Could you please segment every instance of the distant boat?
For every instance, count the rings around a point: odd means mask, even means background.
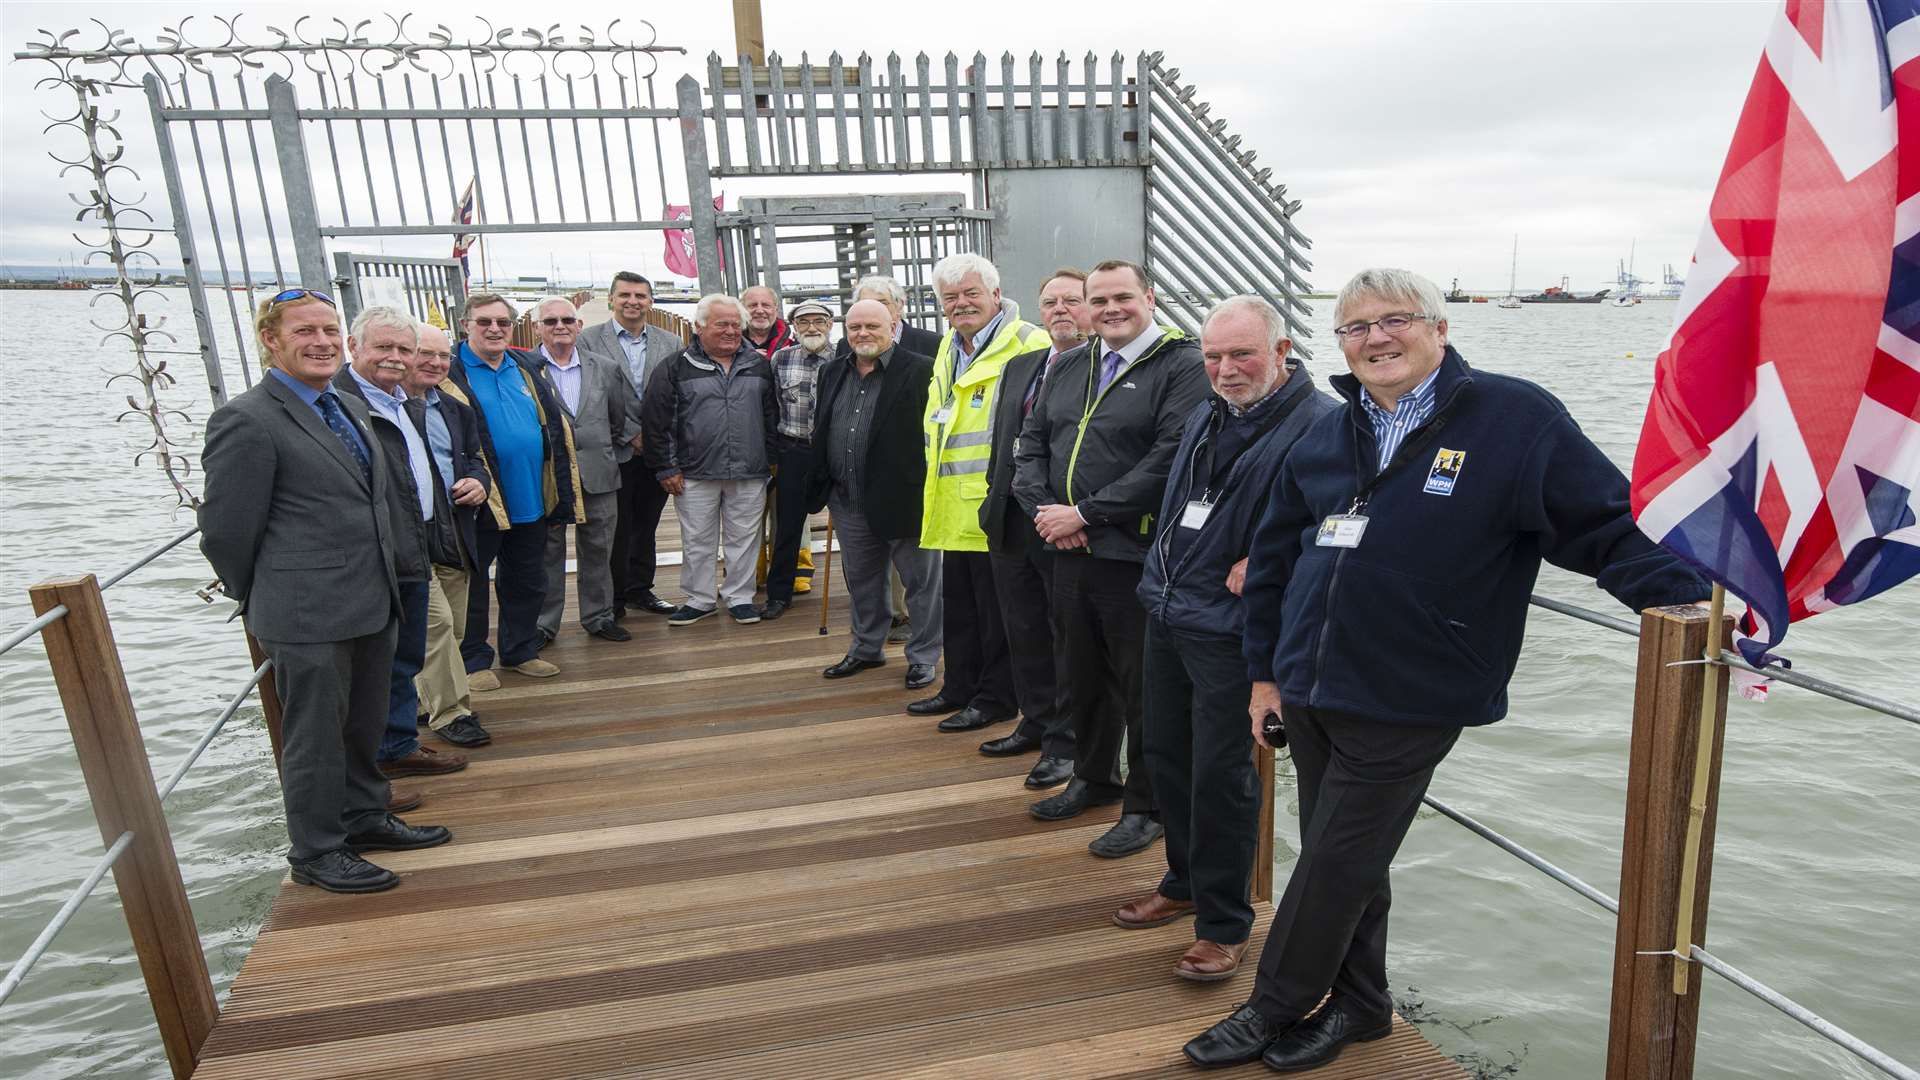
[[[1498,306],[1503,309],[1518,309],[1521,305],[1521,301],[1515,296],[1515,289],[1517,278],[1517,234],[1515,234],[1510,265],[1510,274],[1509,289],[1506,295],[1498,301]]]
[[[1459,303],[1472,302],[1480,298],[1472,297],[1459,287],[1458,280],[1456,276],[1452,281],[1450,289],[1444,296],[1445,301],[1449,303]]]
[[[1541,292],[1520,297],[1520,302],[1536,304],[1597,304],[1602,302],[1611,294],[1611,289],[1602,289],[1590,295],[1578,295],[1570,291],[1567,277],[1563,276],[1558,286],[1549,286]]]

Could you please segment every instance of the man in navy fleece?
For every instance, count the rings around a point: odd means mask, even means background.
[[[1492,723],[1506,714],[1506,688],[1520,651],[1529,598],[1542,559],[1590,577],[1631,609],[1697,602],[1710,585],[1639,532],[1629,513],[1628,483],[1550,394],[1525,380],[1473,370],[1448,343],[1443,298],[1433,282],[1405,270],[1373,269],[1356,274],[1336,298],[1336,334],[1351,373],[1329,380],[1345,405],[1319,419],[1296,444],[1275,475],[1266,513],[1253,536],[1244,592],[1252,732],[1264,745],[1271,716],[1282,720],[1298,783],[1301,850],[1275,914],[1249,1002],[1184,1047],[1192,1062],[1211,1067],[1262,1059],[1272,1068],[1291,1072],[1332,1061],[1347,1043],[1387,1036],[1393,1011],[1384,973],[1390,866],[1433,774],[1465,727]]]

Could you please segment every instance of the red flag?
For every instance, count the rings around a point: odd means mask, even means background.
[[[663,259],[669,271],[679,276],[697,280],[699,276],[695,245],[691,229],[664,230],[665,244]],[[665,220],[691,219],[690,205],[670,204],[665,207]],[[714,208],[717,212],[723,209],[724,195],[714,197]],[[716,242],[716,258],[723,258]]]
[[[1790,621],[1871,597],[1920,571],[1920,196],[1920,24],[1914,0],[1831,3],[1789,0],[1773,26],[1708,214],[1669,343],[1661,355],[1634,466],[1633,508],[1640,527],[1748,603],[1738,646],[1755,663],[1782,640]]]

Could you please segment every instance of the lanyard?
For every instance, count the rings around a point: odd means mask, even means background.
[[[1204,438],[1196,449],[1191,469],[1199,470],[1202,466],[1201,455],[1204,454],[1204,472],[1195,473],[1204,486],[1201,501],[1211,504],[1214,500],[1212,485],[1219,432],[1224,428],[1227,416],[1224,403],[1212,413]],[[1255,446],[1305,400],[1306,393],[1296,393],[1289,399],[1277,404],[1249,438],[1245,440],[1228,465],[1230,480],[1231,470],[1240,457]],[[1226,493],[1224,484],[1221,493]]]
[[[1388,477],[1399,469],[1439,433],[1450,416],[1442,412],[1403,442],[1392,460],[1369,479],[1365,479],[1366,457],[1362,454],[1358,426],[1354,427],[1353,435],[1356,482],[1360,485],[1346,514],[1357,515],[1366,507],[1371,496]]]

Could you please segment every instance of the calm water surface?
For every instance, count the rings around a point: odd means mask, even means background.
[[[1763,706],[1736,700],[1730,710],[1708,939],[1717,953],[1905,1061],[1920,1062],[1920,1028],[1915,1025],[1920,848],[1920,729],[1783,686]],[[1402,1006],[1434,1041],[1488,1075],[1585,1078],[1603,1071],[1613,918],[1447,820],[1423,813],[1396,865],[1392,976]],[[0,291],[0,430],[7,432],[0,477],[8,544],[0,548],[0,630],[28,619],[27,585],[46,576],[115,569],[188,523],[155,469],[132,460],[148,441],[134,421],[114,423],[129,384],[105,385],[126,364],[123,347],[84,327],[89,295]],[[1514,836],[1607,892],[1616,891],[1634,653],[1625,636],[1535,610],[1506,722],[1467,733],[1437,777],[1434,794]],[[102,848],[38,644],[0,658],[1,962],[21,953]],[[0,1077],[162,1077],[166,1065],[109,879],[0,1017]],[[279,800],[258,708],[246,706],[168,803],[174,838],[215,978],[223,991],[241,964],[284,868]],[[1450,306],[1454,342],[1474,365],[1531,378],[1553,390],[1615,461],[1628,464],[1672,305],[1651,302],[1632,309]],[[251,669],[237,629],[193,594],[212,574],[190,544],[111,590],[107,601],[157,775],[167,775]],[[1920,586],[1909,585],[1860,609],[1832,612],[1792,630],[1786,651],[1801,669],[1909,702],[1919,701]],[[1880,1075],[1711,975],[1704,990],[1699,1076],[1720,1078],[1870,1077]],[[178,428],[196,462],[207,397],[197,356],[178,356],[182,384],[169,399],[194,418]],[[1622,609],[1583,580],[1548,569],[1544,593],[1616,613]],[[1292,860],[1291,776],[1281,768],[1280,874]],[[192,339],[184,294],[174,292],[166,309]],[[1338,351],[1323,343],[1317,370],[1328,373]],[[1327,305],[1321,304],[1316,341],[1329,343]],[[228,341],[230,387],[243,384]]]

